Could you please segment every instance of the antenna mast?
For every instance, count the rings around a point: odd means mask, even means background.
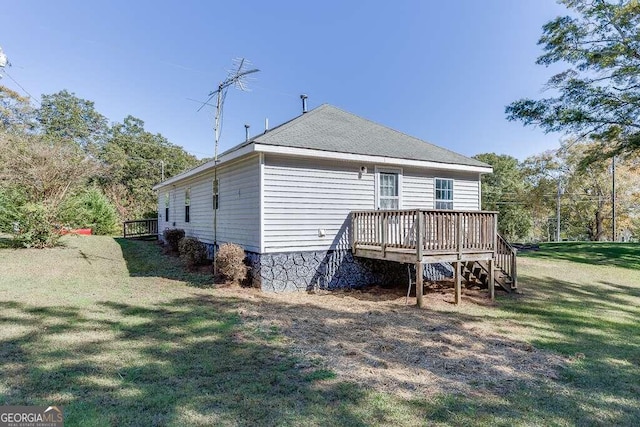
[[[199,107],[198,112],[216,96],[216,109],[214,119],[214,133],[215,137],[214,158],[213,204],[214,216],[214,254],[217,250],[217,213],[219,200],[217,172],[218,162],[218,153],[219,141],[221,130],[224,101],[226,97],[227,89],[232,85],[243,91],[248,91],[246,76],[261,71],[256,68],[250,69],[250,62],[241,57],[233,61],[234,68],[228,72],[227,78],[218,85],[217,89],[209,93],[209,98]],[[213,269],[214,275],[218,272],[214,260]]]

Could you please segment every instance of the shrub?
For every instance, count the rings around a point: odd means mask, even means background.
[[[30,248],[39,248],[52,247],[56,245],[60,237],[53,222],[54,213],[51,207],[42,203],[38,203],[28,202],[25,193],[21,189],[15,188],[5,188],[0,190],[0,231],[13,234],[13,242],[16,246]]]
[[[215,262],[218,274],[229,280],[239,283],[245,279],[249,268],[244,263],[245,253],[242,247],[238,245],[230,243],[226,243],[221,245],[216,253]]]
[[[68,198],[60,207],[59,220],[65,225],[75,228],[92,228],[94,234],[101,235],[105,235],[114,234],[118,229],[118,214],[114,206],[109,200],[98,188],[92,187]]]
[[[180,259],[190,268],[202,263],[206,260],[207,255],[206,246],[196,238],[190,237],[184,237],[179,242],[179,249]]]
[[[185,231],[182,229],[165,229],[163,232],[163,236],[164,240],[174,252],[179,252],[179,241],[185,237]]]
[[[14,235],[14,242],[19,246],[27,248],[41,248],[52,247],[56,245],[60,237],[52,222],[50,209],[42,203],[27,203],[19,208],[16,227],[13,231]]]

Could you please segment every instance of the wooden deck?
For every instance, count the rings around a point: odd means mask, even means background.
[[[497,284],[509,291],[517,286],[515,251],[497,232],[497,212],[482,211],[414,210],[393,210],[355,211],[351,213],[351,233],[352,251],[355,256],[406,263],[416,263],[416,283],[422,284],[422,265],[426,263],[448,262],[454,265],[456,288],[456,302],[460,301],[460,281],[462,275],[469,281],[473,275],[474,270],[478,275],[474,278],[486,281],[492,298],[494,294],[494,285]],[[418,305],[422,304],[421,286],[417,285]],[[475,271],[474,263],[486,273],[481,278],[481,272]]]

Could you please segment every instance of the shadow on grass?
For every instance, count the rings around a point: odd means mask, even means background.
[[[423,416],[425,409],[395,400],[391,406],[382,401],[367,404],[367,412],[359,411],[363,401],[371,400],[370,392],[353,383],[336,381],[332,372],[320,369],[302,370],[297,367],[298,360],[290,356],[276,333],[245,328],[235,310],[235,301],[203,295],[148,307],[108,302],[99,303],[95,313],[80,312],[74,308],[60,307],[35,308],[16,303],[2,303],[2,325],[10,324],[30,330],[3,341],[0,350],[0,364],[3,374],[0,390],[0,404],[56,404],[64,406],[67,425],[346,425],[358,426],[391,422],[389,413],[397,411],[400,404],[415,417]],[[106,311],[110,313],[109,320],[97,321],[86,316]]]
[[[131,277],[159,277],[186,282],[188,285],[198,287],[211,287],[214,283],[212,274],[193,272],[187,271],[179,259],[168,256],[163,254],[160,246],[156,240],[138,240],[119,238],[113,238],[120,247],[128,270]]]
[[[560,243],[548,243],[540,244],[540,251],[525,251],[519,254],[519,256],[541,259],[562,260],[586,264],[615,266],[630,269],[640,269],[640,244],[634,243],[590,242],[564,242]]]
[[[141,305],[104,301],[83,310],[72,307],[35,307],[16,302],[0,302],[0,323],[5,337],[0,343],[0,404],[48,405],[54,403],[65,407],[66,425],[415,425],[426,421],[459,424],[511,425],[517,420],[534,423],[598,424],[602,420],[584,408],[602,398],[596,382],[583,390],[594,394],[588,400],[560,397],[550,383],[519,385],[520,373],[504,367],[515,362],[523,350],[515,347],[511,351],[508,339],[471,333],[462,326],[473,320],[472,316],[450,313],[436,320],[425,317],[421,310],[409,309],[390,319],[413,318],[424,321],[425,331],[440,339],[424,345],[437,347],[430,354],[418,345],[415,353],[389,352],[381,356],[374,341],[368,342],[376,322],[385,322],[380,313],[357,314],[313,306],[297,306],[272,300],[262,300],[260,314],[248,314],[237,298],[201,294],[152,305]],[[486,369],[498,388],[507,387],[506,392],[497,392],[484,384],[471,394],[457,392],[458,388],[432,398],[407,400],[380,392],[375,381],[365,384],[339,380],[331,369],[306,356],[293,356],[282,334],[275,328],[260,327],[263,314],[286,310],[297,311],[295,322],[318,329],[331,348],[332,328],[347,327],[333,322],[340,317],[354,328],[363,330],[364,360],[384,382],[385,364],[399,363],[413,366],[440,377],[439,384],[445,388],[463,380],[461,369]],[[481,366],[468,359],[454,360],[448,352],[455,343],[446,338],[459,333],[469,345],[508,347],[501,355]],[[639,408],[632,403],[615,403],[622,415],[606,418],[621,426],[637,419]],[[400,348],[403,341],[412,338],[400,333],[388,341],[390,346]],[[574,379],[570,370],[567,379],[571,388],[583,386]],[[618,396],[611,383],[602,390]],[[334,346],[330,351],[345,352]],[[623,378],[614,372],[614,379]],[[450,325],[446,333],[441,328]]]
[[[536,337],[531,341],[535,346],[552,350],[570,357],[572,361],[563,372],[563,382],[572,399],[578,401],[592,413],[602,415],[597,424],[624,425],[640,425],[640,309],[638,305],[640,294],[638,288],[614,283],[615,279],[589,284],[580,284],[549,278],[521,276],[521,283],[530,290],[528,298],[506,299],[502,301],[501,309],[507,312],[511,318],[524,319],[524,324],[534,329]]]

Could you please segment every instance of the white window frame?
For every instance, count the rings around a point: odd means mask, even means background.
[[[165,195],[164,199],[165,215],[165,222],[169,222],[170,218],[170,201],[171,193],[169,190]]]
[[[397,168],[381,167],[375,166],[375,177],[374,181],[375,189],[375,205],[373,209],[380,210],[380,173],[396,174],[398,179],[398,210],[403,208],[402,196],[403,192],[403,168]]]
[[[185,209],[184,208],[185,215],[184,223],[189,223],[191,214],[190,209],[191,188],[187,187],[185,190],[185,198],[184,203]]]
[[[434,209],[455,210],[455,191],[454,193],[455,185],[455,180],[451,178],[435,177],[433,182],[434,188]],[[451,199],[438,199],[437,196],[438,191],[437,184],[437,180],[446,181],[451,181]],[[437,208],[438,202],[442,202],[451,203],[451,208]]]

